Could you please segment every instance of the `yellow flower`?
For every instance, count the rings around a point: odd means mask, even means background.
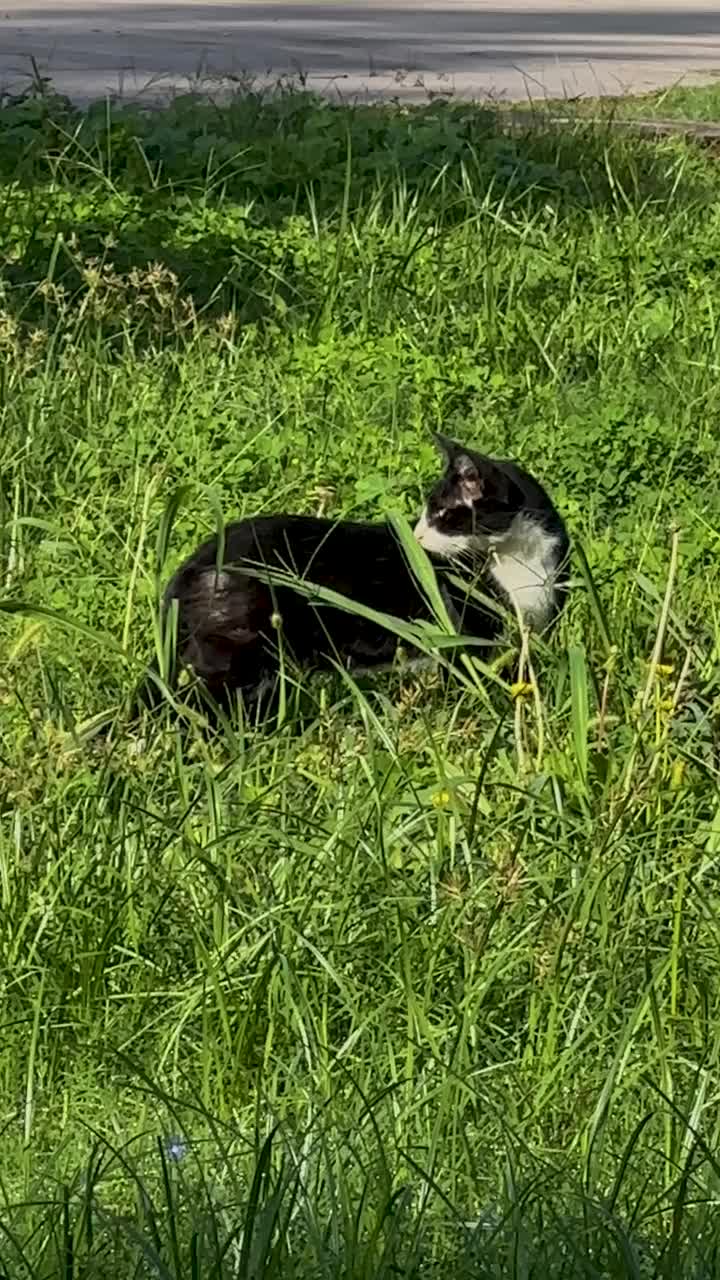
[[[534,690],[534,686],[532,682],[522,681],[517,681],[511,687],[511,695],[514,700],[531,696]]]
[[[450,794],[446,789],[435,793],[432,797],[432,803],[434,807],[446,807],[450,802],[451,798]]]

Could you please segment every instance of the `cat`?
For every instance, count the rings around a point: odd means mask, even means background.
[[[238,695],[249,709],[278,681],[281,651],[301,668],[326,668],[337,662],[355,672],[392,665],[398,647],[395,633],[353,612],[317,601],[290,585],[268,582],[261,569],[283,570],[375,610],[409,622],[432,617],[429,604],[390,525],[299,515],[263,515],[226,525],[221,549],[217,535],[204,543],[185,561],[169,581],[163,597],[163,616],[177,609],[176,656],[171,685],[182,667],[189,668],[214,705],[226,706]],[[429,494],[414,534],[431,562],[447,609],[459,634],[489,644],[497,641],[503,626],[503,608],[512,611],[527,626],[544,631],[557,619],[566,597],[569,544],[565,525],[542,486],[515,463],[491,459],[442,436],[434,437],[445,461],[445,472]],[[151,704],[163,695],[151,677],[142,686],[139,703]],[[483,597],[458,587],[457,576],[469,570]]]
[[[484,589],[517,615],[531,630],[544,631],[556,620],[565,602],[569,572],[569,540],[565,525],[545,490],[534,478],[512,461],[491,459],[467,449],[444,436],[436,435],[435,439],[447,462],[445,474],[429,495],[424,512],[414,529],[415,537],[429,554],[446,561],[465,561],[476,568],[484,562]]]

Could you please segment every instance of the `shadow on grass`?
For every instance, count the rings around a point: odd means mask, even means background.
[[[31,324],[48,323],[59,296],[72,306],[97,290],[98,272],[120,292],[130,277],[137,294],[157,295],[169,273],[194,315],[204,311],[231,312],[241,324],[279,313],[306,318],[321,312],[337,278],[337,228],[397,227],[420,235],[478,217],[485,205],[524,220],[549,207],[565,216],[605,207],[625,212],[702,199],[707,182],[700,163],[687,165],[687,153],[610,135],[610,127],[578,123],[572,130],[536,121],[506,129],[508,117],[486,107],[440,102],[416,109],[335,105],[303,92],[282,89],[272,94],[245,92],[220,105],[187,94],[161,110],[99,103],[82,112],[60,97],[44,92],[6,101],[0,109],[0,243],[4,258],[4,308]],[[135,315],[139,330],[157,328],[142,312],[147,296]],[[109,306],[105,318],[110,329],[117,320]]]

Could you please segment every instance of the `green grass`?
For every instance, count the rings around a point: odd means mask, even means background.
[[[558,110],[569,111],[581,117],[617,118],[627,120],[635,118],[671,120],[675,119],[702,122],[720,122],[720,84],[716,82],[704,85],[684,85],[680,79],[676,83],[653,91],[635,95],[591,97],[578,98],[570,100],[544,100],[541,104],[532,103],[533,110],[554,112]],[[510,109],[514,111],[524,104],[514,104]]]
[[[291,94],[241,98],[220,109],[182,98],[165,112],[97,108],[83,117],[52,97],[9,103],[0,112],[2,427],[0,431],[0,953],[1,1013],[0,1272],[13,1280],[119,1276],[287,1278],[714,1277],[718,1270],[720,954],[717,722],[720,358],[719,175],[711,155],[679,141],[651,144],[591,128],[504,137],[493,114],[455,105],[410,112],[340,108]],[[290,688],[285,721],[259,733],[230,725],[220,739],[182,738],[163,719],[108,746],[92,734],[95,719],[119,706],[152,651],[157,584],[223,513],[286,509],[413,516],[438,466],[428,432],[437,427],[483,449],[517,456],[550,486],[576,541],[574,593],[558,634],[532,649],[533,686],[517,695],[468,680],[444,691],[431,677],[309,681],[301,721]]]

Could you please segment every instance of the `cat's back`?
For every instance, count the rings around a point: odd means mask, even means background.
[[[222,533],[206,540],[185,560],[168,584],[165,599],[181,594],[190,581],[210,568],[221,565],[245,568],[249,572],[264,565],[302,575],[313,569],[323,577],[331,566],[376,566],[382,563],[398,563],[400,549],[388,524],[341,520],[294,514],[254,516],[227,524]]]

